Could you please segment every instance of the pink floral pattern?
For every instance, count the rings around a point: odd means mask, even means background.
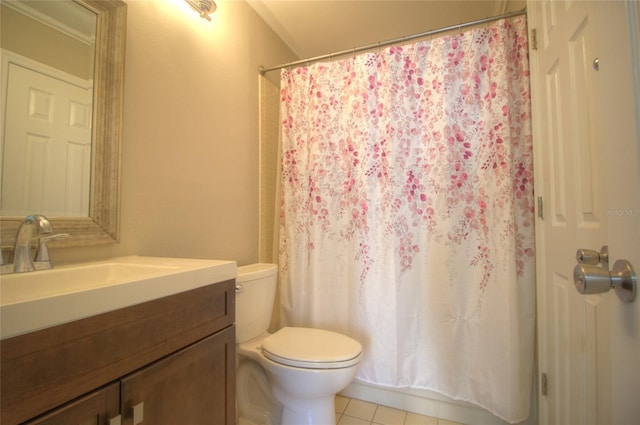
[[[469,254],[467,265],[484,270],[477,285],[483,290],[491,279],[496,238],[514,238],[519,242],[514,256],[521,276],[525,261],[533,257],[532,150],[530,132],[529,92],[526,38],[520,35],[504,40],[504,28],[512,25],[505,20],[496,25],[479,30],[472,36],[456,35],[433,41],[400,46],[346,60],[283,71],[281,84],[283,153],[282,249],[287,250],[289,239],[304,235],[311,249],[322,249],[312,235],[319,230],[329,239],[355,244],[353,259],[360,264],[362,281],[377,261],[390,261],[374,256],[369,238],[380,233],[395,240],[398,250],[396,259],[402,271],[410,270],[424,243],[444,240],[459,246],[475,239],[477,246]],[[428,231],[427,241],[415,235],[416,228]]]
[[[513,423],[528,416],[533,359],[534,253],[533,180],[529,80],[525,18],[515,18],[459,34],[373,52],[338,61],[283,71],[281,78],[282,200],[280,221],[281,325],[316,326],[343,332],[361,340],[366,354],[356,376],[362,381],[393,387],[425,388],[480,405]]]

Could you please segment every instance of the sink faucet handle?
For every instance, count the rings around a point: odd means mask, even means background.
[[[67,233],[61,233],[52,235],[41,237],[39,239],[38,249],[36,255],[35,262],[50,262],[50,257],[48,248],[47,243],[50,240],[60,238],[67,238],[71,236]]]
[[[14,272],[14,266],[12,262],[12,252],[8,251],[5,255],[6,248],[3,249],[0,245],[0,275],[12,273]]]
[[[6,263],[11,263],[12,251],[13,247],[8,245],[4,245],[0,239],[0,266],[4,266],[9,264]]]

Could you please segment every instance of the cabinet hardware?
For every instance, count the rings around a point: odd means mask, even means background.
[[[144,419],[144,404],[145,403],[141,402],[136,405],[132,407],[133,413],[133,425],[138,425],[142,423]]]

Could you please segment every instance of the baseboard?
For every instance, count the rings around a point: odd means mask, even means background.
[[[360,382],[354,382],[339,394],[340,395],[415,413],[422,415],[444,419],[466,424],[499,425],[507,425],[508,423],[485,410],[468,403],[452,400],[437,393],[425,390],[399,389],[382,387]],[[535,414],[521,425],[535,425]]]

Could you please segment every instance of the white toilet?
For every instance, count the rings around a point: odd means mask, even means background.
[[[334,400],[336,393],[344,389],[353,379],[362,356],[362,347],[360,343],[344,335],[326,330],[294,327],[285,327],[272,334],[267,332],[271,319],[276,286],[277,264],[261,264],[238,267],[236,291],[236,341],[239,360],[236,379],[238,412],[242,421],[249,421],[258,425],[328,425],[335,424]]]

